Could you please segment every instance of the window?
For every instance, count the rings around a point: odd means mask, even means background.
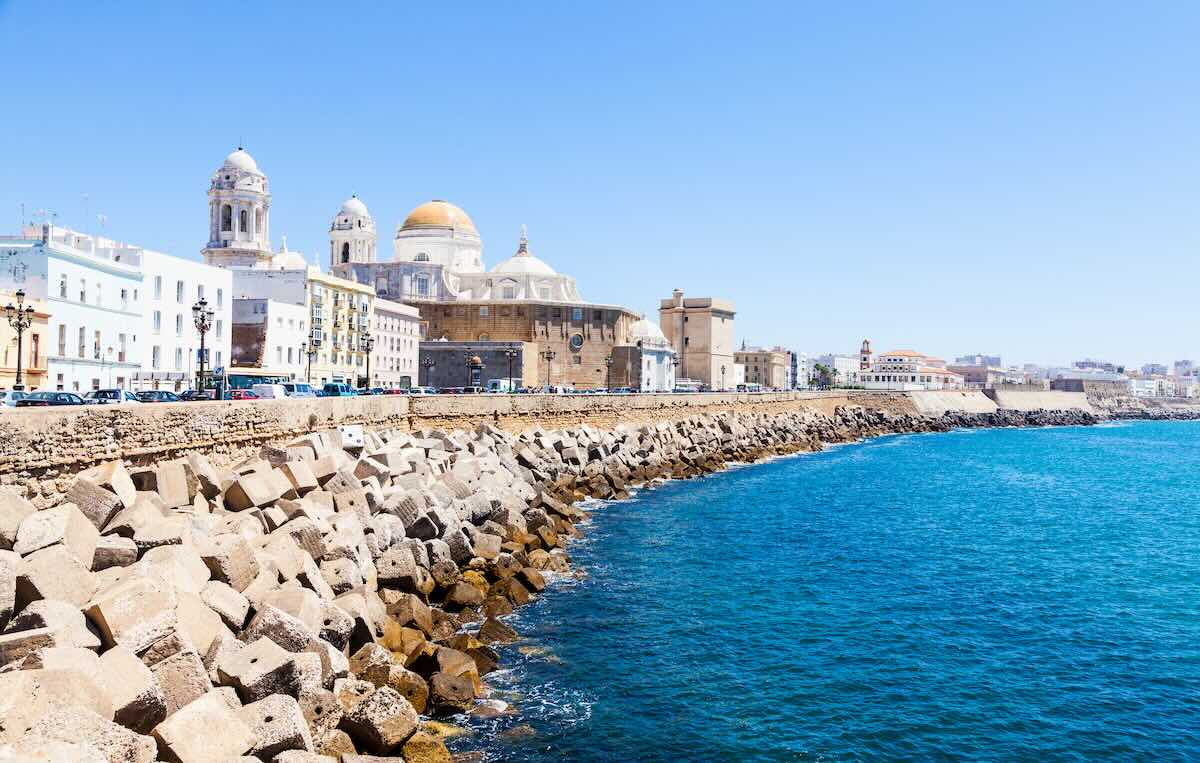
[[[246,232],[249,230],[247,210],[244,209],[239,211],[239,232]]]
[[[216,359],[216,367],[222,367],[222,354],[220,350],[218,350],[215,355]]]
[[[64,374],[60,373],[56,375],[56,391],[63,391],[64,387]]]
[[[204,298],[204,284],[197,284],[197,299],[198,301]]]
[[[154,285],[154,300],[161,300],[162,296],[162,276],[155,276]]]
[[[60,278],[59,289],[59,294],[61,298],[67,298],[67,293],[68,287],[67,282],[67,278],[65,275]]]
[[[182,336],[183,330],[183,318],[182,314],[177,314],[175,322],[175,330],[177,336]]]
[[[226,232],[232,232],[232,210],[231,205],[226,204],[222,205],[221,216],[221,231]]]
[[[427,276],[422,275],[415,278],[415,291],[418,296],[429,296],[429,282]]]
[[[507,299],[515,299],[516,295],[516,291],[515,287],[511,286],[504,286],[502,292],[502,298]]]
[[[282,347],[277,345],[276,352],[276,363],[281,365],[283,356],[282,351]]]
[[[78,334],[78,357],[83,359],[86,355],[86,328],[80,327]]]
[[[345,242],[342,247],[341,258],[341,263],[349,263],[350,253],[349,243]]]
[[[294,361],[294,347],[288,347],[287,352],[287,360],[288,364],[292,364]]]
[[[223,289],[219,288],[216,291],[216,303],[217,307],[221,307],[223,304]]]
[[[94,332],[93,355],[94,359],[101,359],[101,332],[98,330]]]
[[[183,369],[183,348],[176,348],[175,353],[175,370],[179,371]]]
[[[256,233],[261,234],[263,230],[263,213],[262,209],[256,209],[255,214],[255,227]]]
[[[178,280],[176,287],[176,299],[177,303],[182,304],[184,301],[184,297],[185,285],[183,280]]]
[[[218,339],[223,335],[222,321],[218,319],[215,322],[215,335]]]
[[[86,279],[80,278],[80,296],[79,301],[86,303]]]
[[[35,333],[34,333],[31,338],[30,354],[31,352],[30,363],[30,367],[37,367],[39,364],[40,348],[40,335]]]
[[[61,357],[66,357],[66,338],[67,332],[65,324],[60,324],[58,328],[58,350],[57,354]]]
[[[155,310],[153,313],[153,334],[159,334],[161,330],[161,311]]]
[[[479,313],[480,317],[488,317],[489,313],[489,307],[485,305],[486,306],[480,306]]]
[[[416,255],[415,260],[417,262],[429,262],[430,258],[428,254],[424,252],[421,252]]]
[[[118,339],[118,362],[126,362],[126,334],[119,334]]]

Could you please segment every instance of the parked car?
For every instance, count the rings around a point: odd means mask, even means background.
[[[613,390],[613,394],[631,394],[635,391],[630,387],[618,387]]]
[[[239,389],[234,389],[227,392],[224,399],[229,400],[255,400],[259,399],[257,394],[251,390]]]
[[[383,391],[383,394],[388,395],[402,395],[409,394],[410,390],[403,388],[388,388]]]
[[[85,400],[91,400],[101,404],[140,404],[142,401],[132,392],[125,390],[115,388],[111,389],[102,389],[92,390],[88,392],[83,396]]]
[[[355,392],[348,384],[342,383],[325,383],[318,395],[324,397],[346,397],[355,396]]]
[[[0,407],[15,407],[15,403],[30,394],[20,390],[0,390]]]
[[[261,399],[282,399],[288,396],[285,388],[283,384],[276,384],[262,383],[262,384],[252,384],[252,390],[257,397]]]
[[[213,391],[207,390],[203,391],[197,390],[187,390],[179,395],[180,400],[185,401],[206,401],[215,399]]]
[[[179,402],[182,398],[172,391],[164,390],[147,390],[136,393],[138,400],[144,403]]]
[[[317,392],[310,384],[302,382],[285,382],[282,385],[288,397],[301,398],[309,398],[317,396]]]
[[[437,394],[437,390],[432,387],[426,387],[419,386],[417,387],[411,387],[407,392],[411,395],[432,395]]]
[[[386,394],[387,390],[381,387],[375,387],[363,390],[363,394],[376,395],[381,395]]]
[[[90,403],[76,393],[51,391],[43,391],[30,393],[16,402],[16,407],[35,407],[77,405],[85,405]]]

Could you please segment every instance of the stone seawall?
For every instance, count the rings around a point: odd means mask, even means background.
[[[7,409],[0,413],[0,484],[44,506],[60,500],[72,475],[100,463],[117,459],[132,467],[201,452],[221,466],[258,453],[260,447],[280,444],[311,431],[357,423],[368,428],[470,430],[482,422],[514,434],[535,427],[554,429],[585,424],[607,430],[621,423],[637,424],[679,420],[696,414],[726,412],[770,414],[807,411],[830,415],[840,406],[854,405],[891,414],[938,415],[949,412],[994,413],[998,406],[979,392],[883,392],[839,391],[744,394],[721,394],[517,396],[497,395],[412,397],[392,396],[107,406],[77,408]]]
[[[624,499],[630,486],[664,478],[689,478],[754,460],[887,433],[938,432],[960,427],[1091,424],[1097,417],[1081,411],[949,412],[936,417],[880,407],[914,408],[912,397],[870,396],[871,409],[834,396],[793,397],[699,407],[621,407],[629,417],[687,413],[653,423],[527,429],[519,435],[484,422],[464,431],[386,427],[363,433],[324,429],[262,447],[257,454],[225,468],[198,452],[132,469],[117,458],[71,477],[64,500],[41,507],[8,492],[0,492],[0,743],[21,760],[215,761],[252,757],[284,763],[359,761],[358,754],[395,756],[411,763],[449,760],[441,719],[476,710],[501,659],[494,645],[520,640],[507,616],[543,591],[547,574],[570,572],[569,544],[587,515],[575,502],[587,497]],[[96,411],[98,417],[147,415],[140,411]]]

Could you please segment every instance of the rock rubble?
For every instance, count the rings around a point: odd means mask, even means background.
[[[0,760],[215,761],[352,761],[387,755],[413,761],[449,761],[447,750],[427,718],[467,712],[488,692],[484,678],[500,664],[494,646],[520,639],[503,618],[546,588],[546,575],[570,570],[566,545],[588,514],[575,503],[585,497],[624,499],[633,484],[712,473],[732,462],[746,462],[886,433],[944,431],[958,427],[1091,424],[1096,417],[1076,412],[948,414],[939,418],[891,414],[847,405],[826,416],[810,411],[772,415],[728,412],[603,431],[586,425],[552,432],[537,427],[517,436],[484,424],[470,432],[340,429],[314,432],[223,470],[196,453],[146,469],[110,462],[77,474],[63,504],[39,511],[18,495],[0,493]]]

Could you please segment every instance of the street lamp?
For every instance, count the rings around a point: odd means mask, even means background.
[[[509,347],[502,352],[507,359],[508,371],[508,380],[507,385],[509,394],[513,392],[512,377],[513,367],[513,363],[519,352],[513,347]]]
[[[306,383],[311,384],[311,366],[313,358],[317,355],[320,344],[320,339],[312,339],[311,342],[306,342],[302,344],[302,351],[307,356]]]
[[[375,338],[368,332],[364,332],[361,337],[362,346],[365,348],[367,354],[366,365],[367,388],[371,389],[371,374],[370,370],[371,358],[371,353],[375,345]]]
[[[551,382],[551,361],[556,357],[556,353],[550,349],[545,349],[540,355],[547,363],[547,369],[546,386],[549,387]]]
[[[611,371],[613,363],[613,358],[611,354],[605,357],[606,371],[606,387],[610,392],[612,387]]]
[[[721,391],[724,391],[726,388],[725,377],[726,371],[726,367],[724,364],[720,367],[721,373]]]
[[[23,390],[22,371],[23,334],[32,324],[35,312],[32,305],[24,306],[25,291],[19,289],[16,293],[17,305],[10,303],[6,306],[5,310],[9,324],[16,331],[18,348],[14,390]]]
[[[420,360],[420,365],[426,369],[426,375],[425,386],[431,386],[431,380],[432,370],[436,365],[436,361],[431,357],[427,357]]]
[[[208,307],[207,301],[202,297],[192,307],[194,322],[200,338],[199,377],[198,391],[203,392],[205,388],[205,362],[206,358],[205,343],[205,337],[208,331],[213,327],[214,311]]]

